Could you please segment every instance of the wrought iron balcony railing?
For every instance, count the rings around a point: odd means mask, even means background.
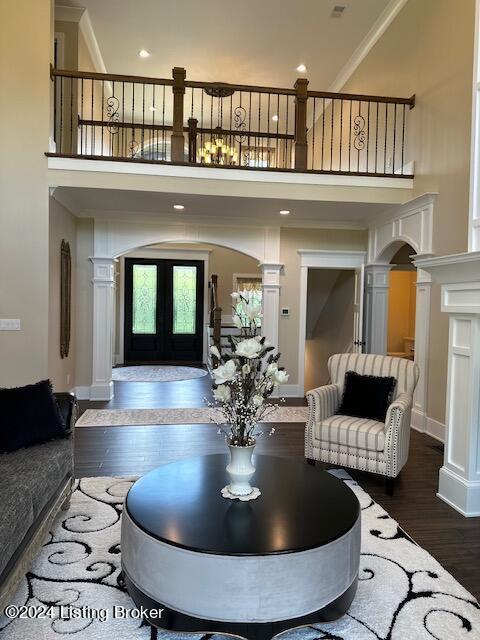
[[[414,107],[415,98],[398,98],[309,91],[307,78],[298,79],[292,89],[189,81],[183,68],[173,68],[172,79],[162,79],[51,69],[54,86],[54,134],[56,151],[47,155],[155,163],[189,164],[266,170],[310,172],[383,177],[412,177],[407,147],[409,111]]]

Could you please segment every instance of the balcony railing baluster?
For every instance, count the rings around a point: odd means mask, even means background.
[[[399,177],[411,177],[404,163],[410,160],[406,146],[408,108],[413,109],[415,99],[309,91],[307,78],[298,79],[292,89],[194,81],[187,80],[184,68],[173,68],[171,80],[51,69],[54,86],[54,131],[56,152],[48,155],[149,162],[165,162],[253,169]]]

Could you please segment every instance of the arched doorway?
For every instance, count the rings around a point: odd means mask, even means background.
[[[412,426],[421,431],[425,431],[427,406],[427,390],[431,281],[427,273],[414,267],[413,261],[416,257],[417,251],[410,243],[403,239],[397,239],[384,247],[374,262],[366,267],[366,283],[365,310],[367,345],[367,352],[371,353],[388,354],[413,359],[419,367],[420,374],[415,393],[412,414]]]
[[[387,355],[410,359],[414,360],[415,348],[416,289],[417,271],[412,261],[416,254],[413,248],[405,242],[396,252],[390,261],[391,266],[389,282],[387,326]]]
[[[275,345],[278,341],[278,330],[280,279],[280,273],[283,265],[278,262],[280,243],[279,230],[266,228],[249,229],[229,227],[222,228],[218,227],[204,228],[193,224],[174,228],[167,225],[128,224],[123,221],[114,221],[107,225],[101,224],[95,225],[94,243],[96,252],[100,257],[94,256],[90,258],[93,265],[92,330],[92,340],[93,344],[91,369],[92,373],[90,386],[84,394],[91,400],[110,400],[113,396],[112,367],[114,360],[116,272],[119,259],[126,254],[138,250],[142,250],[154,244],[165,243],[185,243],[195,245],[206,243],[230,249],[254,259],[261,273],[264,335],[268,337]]]

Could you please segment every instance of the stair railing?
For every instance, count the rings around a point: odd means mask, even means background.
[[[218,303],[218,275],[212,273],[210,284],[209,282],[210,294],[210,327],[212,330],[212,337],[213,343],[221,354],[221,333],[222,309]]]

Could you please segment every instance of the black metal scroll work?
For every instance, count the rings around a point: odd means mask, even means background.
[[[246,139],[246,135],[243,135],[243,133],[246,129],[246,112],[245,108],[241,106],[237,106],[234,111],[233,126],[234,130],[237,132],[234,136],[235,141],[239,143],[240,145],[244,143]]]
[[[366,136],[365,127],[365,118],[361,115],[356,115],[353,121],[354,123],[353,131],[354,133],[354,141],[353,139],[354,146],[357,151],[362,151],[365,147]]]
[[[71,257],[70,246],[68,242],[62,239],[61,244],[61,258],[60,281],[60,356],[62,359],[68,357],[69,353],[71,329]]]
[[[110,134],[114,135],[118,134],[119,130],[118,122],[120,118],[119,113],[120,102],[117,97],[113,95],[107,99],[106,105],[107,103],[106,113],[108,121],[107,128]]]

